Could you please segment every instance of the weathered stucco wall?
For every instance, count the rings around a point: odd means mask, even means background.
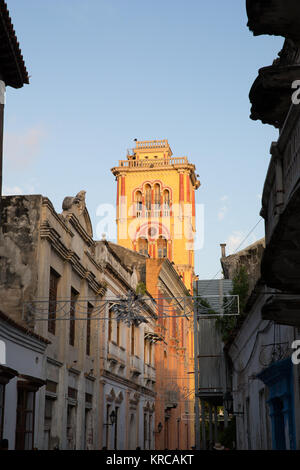
[[[23,302],[31,299],[36,296],[38,267],[37,258],[37,253],[42,199],[42,195],[31,195],[29,196],[8,196],[2,198],[2,202],[0,238],[0,305],[2,310],[16,320],[21,321]]]
[[[233,255],[221,258],[221,263],[225,279],[233,279],[237,271],[243,266],[244,266],[248,275],[249,287],[249,294],[251,293],[256,283],[261,277],[261,261],[262,257],[265,247],[265,239],[263,238],[246,248]]]

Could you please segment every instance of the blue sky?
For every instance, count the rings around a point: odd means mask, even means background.
[[[5,193],[38,193],[49,197],[59,212],[64,196],[74,195],[84,188],[87,192],[87,205],[95,229],[100,220],[95,213],[99,204],[115,204],[116,185],[110,170],[120,159],[126,158],[126,149],[133,146],[133,140],[168,139],[175,156],[187,156],[196,166],[202,185],[196,196],[197,204],[204,204],[204,247],[196,253],[196,271],[202,279],[213,277],[220,268],[220,243],[227,241],[231,252],[258,221],[261,204],[260,197],[270,157],[269,150],[271,141],[277,139],[278,132],[271,127],[249,120],[250,107],[248,93],[260,67],[270,65],[282,47],[283,39],[266,36],[254,38],[247,27],[245,1],[229,0],[97,0],[6,0],[32,83],[20,90],[7,89],[6,102],[4,188]],[[265,227],[262,221],[249,238],[247,245],[263,236]]]

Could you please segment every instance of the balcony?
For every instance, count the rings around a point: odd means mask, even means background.
[[[261,269],[263,278],[268,286],[290,294],[300,294],[300,219],[299,215],[300,199],[300,105],[291,108],[277,143],[272,145],[271,150],[272,156],[264,186],[261,215],[265,218],[266,234],[266,249],[262,261]],[[299,320],[300,318],[300,302],[299,304]]]
[[[291,86],[294,81],[299,79],[300,75],[300,65],[282,66],[284,67],[276,66],[265,67],[259,70],[259,74],[252,87],[249,95],[250,101],[252,105],[250,118],[253,120],[261,120],[263,124],[270,124],[277,128],[282,128],[292,102],[292,95],[294,91]]]
[[[150,381],[153,383],[157,382],[156,381],[156,373],[155,368],[148,364],[144,364],[144,378],[146,381]]]
[[[121,365],[125,367],[127,358],[125,350],[114,343],[110,341],[108,343],[108,350],[107,359],[111,364],[112,365]]]
[[[291,295],[283,293],[275,294],[269,297],[266,302],[262,309],[262,318],[265,320],[270,320],[282,325],[287,325],[297,327],[299,327],[300,323],[300,306],[299,295]]]
[[[292,39],[296,41],[300,39],[300,5],[299,0],[247,0],[246,3],[248,19],[248,26],[255,36],[264,34],[271,35],[281,36]]]
[[[190,175],[192,183],[197,190],[200,186],[200,181],[196,178],[200,175],[196,175],[195,170],[195,165],[189,162],[187,157],[175,157],[157,158],[153,157],[149,158],[138,159],[134,156],[135,157],[130,157],[126,160],[119,160],[118,166],[112,168],[111,170],[114,176],[118,177],[124,173],[141,171],[142,172],[146,170],[181,169],[186,169],[190,171]]]
[[[274,61],[272,66],[264,67],[259,70],[259,74],[254,83],[250,91],[249,97],[252,105],[251,112],[251,119],[256,120],[260,120],[265,124],[269,124],[281,129],[292,103],[292,95],[295,90],[292,87],[292,83],[300,78],[300,66],[298,57],[299,53],[298,49],[292,42],[287,40],[279,54],[279,58]]]
[[[143,363],[141,359],[139,357],[135,356],[131,356],[130,359],[130,370],[132,375],[137,377],[143,373]]]

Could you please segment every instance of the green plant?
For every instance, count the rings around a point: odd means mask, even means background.
[[[137,295],[141,295],[142,296],[146,294],[146,286],[143,282],[139,282],[137,285],[136,289],[136,293]]]
[[[241,266],[236,272],[233,281],[233,287],[230,295],[238,295],[239,297],[240,318],[245,318],[245,308],[248,297],[249,287],[248,275],[246,270],[244,266]],[[223,317],[219,317],[216,321],[216,327],[222,336],[222,340],[225,344],[229,340],[232,334],[238,323],[238,316],[225,316]],[[228,302],[228,298],[225,298],[223,303],[224,313],[226,315],[230,315],[230,313],[236,313],[236,307],[232,307]]]
[[[196,301],[196,306],[198,313],[207,315],[208,314],[216,314],[216,312],[215,312],[207,301],[201,297],[197,297]],[[204,310],[203,308],[201,312],[201,307],[204,307]]]

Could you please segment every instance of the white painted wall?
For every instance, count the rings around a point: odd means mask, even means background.
[[[43,374],[45,357],[44,352],[46,344],[33,337],[28,335],[2,320],[0,320],[0,339],[4,341],[6,345],[6,362],[5,366],[16,370],[20,374],[27,375],[44,380]],[[17,406],[17,376],[6,385],[5,392],[5,403],[4,422],[3,437],[9,440],[9,449],[14,449],[15,445],[16,412]],[[40,390],[36,394],[35,432],[34,446],[37,447],[38,412],[39,408]]]

